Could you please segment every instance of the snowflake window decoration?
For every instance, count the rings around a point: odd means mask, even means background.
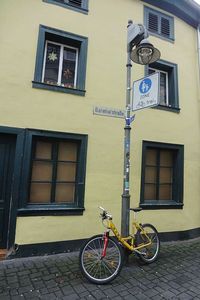
[[[58,58],[56,53],[55,52],[51,52],[50,54],[49,52],[48,59],[49,61],[53,61],[53,62],[57,60]]]

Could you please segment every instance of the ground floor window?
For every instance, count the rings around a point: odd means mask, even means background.
[[[77,142],[65,141],[59,141],[45,140],[40,138],[38,139],[34,139],[33,145],[32,162],[30,184],[29,199],[29,203],[41,203],[45,204],[56,203],[75,203],[75,192],[77,183],[78,159],[78,151],[79,145]]]
[[[150,142],[144,141],[143,144],[142,172],[141,189],[141,205],[145,207],[159,207],[180,206],[182,205],[183,183],[183,145],[177,145],[161,143]]]
[[[83,135],[48,132],[43,132],[31,130],[26,131],[24,164],[23,169],[23,181],[20,212],[26,214],[34,212],[40,213],[63,212],[82,212],[84,209],[84,191],[85,183],[86,161],[87,136]]]

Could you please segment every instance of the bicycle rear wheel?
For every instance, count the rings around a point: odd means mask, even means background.
[[[118,275],[121,270],[122,266],[122,261],[123,253],[121,248],[117,242],[111,237],[109,237],[105,257],[102,258],[102,256],[104,245],[104,239],[102,235],[98,235],[91,238],[85,243],[80,252],[79,261],[81,270],[84,276],[90,281],[97,284],[104,284],[109,282],[113,280]]]
[[[157,230],[156,229],[153,225],[149,224],[143,224],[142,227],[145,232],[145,234],[140,231],[139,230],[136,234],[136,245],[138,246],[142,244],[146,244],[149,243],[149,239],[151,242],[151,244],[147,246],[140,249],[141,255],[139,252],[138,254],[141,260],[146,263],[149,264],[153,262],[157,259],[159,253],[160,247],[160,242]]]

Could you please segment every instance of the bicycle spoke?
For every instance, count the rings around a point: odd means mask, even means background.
[[[95,274],[94,272],[94,277],[98,277],[96,275],[98,274],[98,270],[102,268],[100,266],[98,263],[96,270]]]
[[[92,267],[96,265],[98,262],[99,261],[94,260],[90,262],[86,262],[85,266],[89,269],[91,268],[92,270]],[[85,262],[85,261],[84,260],[84,262]]]
[[[109,272],[110,274],[114,273],[110,270],[112,269],[109,269],[109,268],[105,261],[102,261],[102,263]]]
[[[111,253],[109,254],[106,253],[106,257],[107,259],[112,258],[113,258],[113,256],[119,257],[118,256],[117,252],[116,254]]]
[[[95,249],[90,246],[87,247],[89,248],[95,253],[99,256],[99,254],[98,250]]]
[[[105,264],[102,264],[102,265],[104,272],[104,278],[106,274],[107,274],[105,266]]]

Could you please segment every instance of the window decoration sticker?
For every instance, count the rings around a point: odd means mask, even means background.
[[[49,52],[48,59],[49,61],[53,61],[53,62],[57,60],[58,58],[56,53],[52,52],[50,54]]]

